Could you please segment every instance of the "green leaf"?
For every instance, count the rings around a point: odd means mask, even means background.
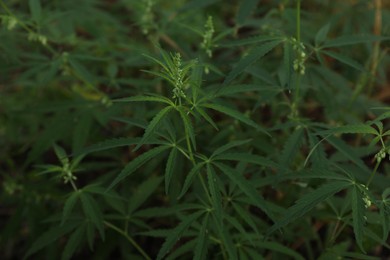
[[[84,81],[86,83],[91,84],[88,86],[95,85],[96,83],[96,79],[94,75],[89,72],[87,68],[75,59],[71,57],[68,58],[69,63],[78,77]]]
[[[85,145],[90,134],[93,121],[92,119],[93,119],[89,113],[83,113],[79,118],[78,116],[77,121],[75,124],[73,132],[72,149],[73,153],[77,153],[81,151],[83,146]]]
[[[283,167],[274,162],[266,158],[248,153],[241,153],[235,152],[237,153],[225,153],[218,155],[213,158],[215,160],[223,160],[236,161],[250,163],[257,165],[273,168],[279,169]]]
[[[248,225],[259,235],[259,232],[254,221],[249,213],[250,212],[249,209],[245,209],[242,207],[237,203],[233,202],[232,205],[235,211],[245,222]]]
[[[306,259],[293,250],[281,244],[274,242],[269,242],[265,241],[267,242],[260,242],[258,243],[258,247],[267,249],[271,251],[272,252],[279,252],[287,256],[290,256],[294,258],[295,259],[301,260],[305,260]]]
[[[66,201],[64,205],[61,222],[61,226],[62,225],[66,222],[72,211],[80,195],[80,191],[74,191],[76,192],[72,192],[72,193]]]
[[[287,210],[281,219],[280,219],[272,226],[268,229],[267,234],[268,235],[281,228],[301,217],[311,210],[317,205],[333,195],[338,192],[350,186],[351,184],[350,182],[342,181],[333,181],[333,182],[325,184],[312,192],[305,195],[297,201],[296,201],[295,205],[287,209]]]
[[[29,0],[29,6],[32,17],[35,22],[39,22],[41,20],[41,16],[42,10],[40,0]]]
[[[318,46],[324,42],[325,41],[329,31],[330,27],[330,23],[327,23],[318,31],[315,37],[315,45]]]
[[[279,158],[279,160],[280,164],[286,167],[290,166],[292,162],[293,162],[297,154],[299,154],[299,149],[302,144],[303,139],[304,135],[304,128],[300,127],[301,128],[295,129],[295,130],[289,137],[285,143],[284,146],[282,153]]]
[[[293,62],[292,47],[290,42],[289,41],[285,41],[283,47],[283,63],[281,75],[281,83],[283,88],[291,89],[291,84],[293,72]]]
[[[236,22],[239,25],[243,25],[244,23],[250,16],[253,11],[256,10],[256,7],[259,1],[260,0],[243,0],[240,5],[237,13]]]
[[[202,210],[201,212],[197,212],[193,214],[186,216],[179,225],[172,230],[166,238],[166,239],[161,248],[157,256],[157,260],[162,260],[165,255],[169,253],[169,252],[172,248],[177,242],[185,231],[204,213]]]
[[[365,68],[360,64],[356,61],[349,57],[341,54],[339,53],[328,51],[323,51],[321,52],[345,64],[351,67],[361,71],[365,71]]]
[[[146,95],[138,95],[140,96],[135,96],[124,98],[116,99],[112,101],[115,102],[156,102],[165,103],[169,105],[174,105],[171,100],[167,98],[162,96],[152,95],[144,96]]]
[[[133,160],[125,166],[125,167],[118,175],[110,185],[107,189],[107,191],[111,190],[112,188],[131,174],[133,173],[140,167],[148,161],[152,159],[169,148],[169,146],[158,146],[144,153]]]
[[[30,248],[29,249],[24,257],[24,259],[28,258],[28,257],[47,246],[48,245],[56,241],[60,238],[74,229],[80,223],[76,222],[71,222],[61,226],[56,226],[47,231],[37,238]]]
[[[138,138],[114,138],[116,139],[107,140],[90,146],[84,149],[75,155],[83,154],[87,154],[95,152],[102,151],[114,148],[126,146],[129,146],[137,144],[142,139]]]
[[[207,173],[208,185],[211,197],[212,204],[215,211],[215,216],[216,218],[221,224],[223,219],[222,214],[222,200],[220,192],[218,188],[217,181],[218,176],[213,167],[208,162],[207,167]]]
[[[198,113],[209,123],[217,130],[219,130],[218,127],[210,116],[200,107],[196,106],[195,108]]]
[[[255,128],[268,135],[270,135],[267,131],[258,125],[253,121],[252,120],[236,110],[217,104],[202,104],[204,107],[212,109],[225,114],[234,118],[246,124]]]
[[[138,150],[146,141],[148,141],[155,132],[157,128],[164,120],[167,116],[170,111],[171,111],[173,107],[169,106],[166,107],[158,112],[151,121],[148,126],[145,130],[145,132],[142,138],[137,145],[133,150],[134,151]]]
[[[357,186],[358,185],[353,185],[355,186],[351,188],[352,196],[352,214],[353,228],[355,236],[355,239],[357,243],[361,250],[365,253],[365,251],[363,245],[364,226],[365,208],[364,203],[361,192]]]
[[[252,141],[252,139],[248,139],[246,140],[241,140],[231,141],[224,145],[216,149],[210,157],[211,158],[212,158],[232,148],[246,144],[251,141]]]
[[[58,159],[62,164],[63,165],[67,165],[69,164],[69,160],[65,150],[61,147],[56,144],[53,144],[53,147],[56,155]]]
[[[82,225],[76,229],[69,238],[67,243],[62,254],[61,258],[62,260],[66,260],[71,259],[73,255],[76,250],[80,245],[84,236],[86,230],[85,225]]]
[[[367,43],[369,42],[386,40],[390,39],[389,37],[385,37],[373,35],[345,35],[337,38],[326,41],[324,45],[322,45],[322,48],[336,47],[352,45],[363,43]]]
[[[228,166],[225,165],[221,163],[215,163],[215,164],[233,183],[237,184],[244,194],[246,194],[253,204],[257,206],[261,209],[273,220],[274,220],[273,213],[272,215],[268,208],[266,202],[262,196],[251,184],[245,177],[238,172]]]
[[[128,215],[132,213],[142,205],[153,193],[161,183],[161,182],[163,178],[161,177],[151,177],[148,179],[139,186],[136,191],[129,199]]]
[[[196,141],[194,132],[191,120],[190,119],[183,107],[179,106],[177,109],[179,113],[183,123],[185,131],[186,138],[190,140],[195,151],[196,149]]]
[[[222,47],[234,47],[238,46],[254,44],[258,44],[266,42],[275,41],[281,41],[282,39],[282,37],[278,36],[260,35],[258,36],[254,36],[249,38],[237,40],[230,42],[226,42],[221,44]]]
[[[172,148],[167,161],[165,172],[165,193],[168,194],[170,184],[175,168],[176,161],[178,156],[177,155],[177,149],[178,148],[174,147]]]
[[[204,165],[206,163],[202,162],[195,165],[188,174],[183,185],[182,191],[181,192],[178,197],[179,200],[187,191],[192,183],[195,176],[200,170]]]
[[[217,220],[214,217],[213,219],[215,222],[214,221],[214,225],[217,229],[219,237],[222,242],[222,244],[228,254],[228,259],[237,259],[237,252],[236,247],[232,239],[232,235],[228,233],[230,231]]]
[[[194,252],[194,256],[193,259],[196,260],[200,260],[207,259],[207,253],[208,237],[208,233],[207,226],[208,228],[209,215],[206,215],[203,220],[202,225],[199,231],[199,234],[196,240],[196,244]]]
[[[347,125],[338,127],[323,131],[319,132],[323,135],[328,134],[368,134],[379,135],[378,131],[374,128],[373,127],[366,124],[355,124],[353,125]]]
[[[241,59],[229,74],[228,74],[223,83],[225,85],[229,84],[231,82],[241,73],[248,67],[252,64],[257,61],[269,52],[278,45],[281,41],[282,40],[278,40],[274,41],[268,42],[253,48],[248,54]]]
[[[103,215],[99,206],[95,200],[92,196],[85,192],[81,192],[80,195],[82,206],[86,218],[90,220],[98,230],[103,240],[104,240],[105,234],[104,232]]]

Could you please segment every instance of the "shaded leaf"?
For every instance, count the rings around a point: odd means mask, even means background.
[[[364,215],[365,209],[362,194],[358,187],[356,185],[351,189],[352,195],[352,216],[353,228],[355,236],[356,241],[361,250],[365,253],[365,251],[363,245],[364,226],[365,220],[364,221],[365,213]]]

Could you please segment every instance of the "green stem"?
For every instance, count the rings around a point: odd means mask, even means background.
[[[371,174],[371,175],[368,181],[367,182],[366,186],[367,188],[370,184],[379,166],[381,162],[381,160],[377,160],[377,162],[373,171]]]
[[[151,260],[151,256],[150,258],[145,251],[131,238],[128,234],[119,228],[112,224],[106,221],[104,221],[104,224],[108,227],[116,231],[125,237],[137,250],[145,259],[150,260]]]

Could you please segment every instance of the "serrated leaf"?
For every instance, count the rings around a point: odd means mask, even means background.
[[[92,196],[85,192],[81,192],[80,194],[80,198],[82,205],[83,211],[85,215],[94,225],[98,230],[103,240],[105,236],[104,232],[103,215],[99,206],[95,200]]]
[[[235,152],[237,153],[223,153],[218,155],[213,158],[215,160],[226,160],[243,162],[250,163],[262,166],[264,166],[272,168],[282,168],[281,166],[274,162],[266,158],[256,155],[248,153],[241,153]]]
[[[264,86],[256,84],[238,84],[236,85],[229,85],[225,86],[223,85],[218,87],[216,91],[215,91],[209,96],[204,98],[203,100],[211,100],[215,98],[215,97],[226,96],[233,96],[237,97],[236,94],[245,92],[262,91],[272,91],[277,92],[280,90],[272,86]]]
[[[233,202],[232,205],[235,211],[245,222],[248,225],[255,231],[258,236],[259,234],[259,232],[254,221],[253,220],[250,214],[249,215],[249,210],[242,207],[237,203]]]
[[[356,124],[352,125],[347,125],[334,128],[320,132],[322,134],[368,134],[379,135],[378,131],[374,128],[366,124]]]
[[[222,244],[224,247],[228,255],[228,259],[237,259],[237,251],[234,243],[233,242],[231,234],[229,234],[229,230],[226,227],[222,226],[220,222],[214,218],[213,219],[215,222],[215,226],[217,229],[219,237],[222,242]]]
[[[179,106],[181,107],[177,107],[177,109],[179,113],[183,123],[185,131],[186,138],[190,140],[194,149],[195,151],[196,149],[196,142],[195,135],[191,120],[190,119],[186,112],[187,111],[184,111],[183,107]],[[191,148],[189,147],[188,147],[189,149]]]
[[[252,120],[236,110],[217,104],[202,104],[203,107],[209,108],[225,114],[234,118],[248,125],[253,127],[262,132],[268,135],[270,135],[267,131],[258,125]]]
[[[152,159],[169,148],[169,146],[158,146],[144,153],[133,160],[127,164],[110,185],[107,189],[107,191],[111,190],[112,188],[131,174],[133,173],[140,167],[148,161]]]
[[[151,121],[145,130],[145,132],[142,138],[133,150],[134,151],[138,150],[141,146],[145,144],[146,140],[147,142],[155,132],[157,128],[164,120],[167,116],[169,112],[174,108],[170,106],[168,106],[158,112]]]
[[[67,260],[71,259],[73,255],[76,250],[80,245],[84,236],[85,232],[85,227],[86,226],[82,225],[76,229],[69,238],[67,243],[62,254],[61,259],[63,260]]]
[[[248,180],[245,179],[243,175],[228,166],[225,165],[221,163],[215,163],[216,166],[233,182],[238,185],[241,190],[252,202],[255,205],[265,212],[273,221],[274,219],[273,214],[270,212],[267,206],[266,202],[260,193],[256,191],[256,190],[251,184]]]
[[[233,81],[236,77],[252,64],[257,61],[269,52],[278,45],[281,41],[282,40],[275,40],[277,41],[273,41],[265,43],[259,46],[253,48],[248,54],[248,55],[242,58],[233,69],[227,76],[222,84],[226,85]]]
[[[42,8],[41,5],[40,0],[29,0],[29,6],[32,17],[35,21],[35,22],[39,22],[41,19]]]
[[[209,123],[217,130],[219,130],[218,127],[211,117],[201,108],[197,106],[195,108],[198,113]]]
[[[236,22],[239,25],[243,25],[246,20],[256,8],[257,3],[258,5],[259,0],[243,0],[240,5],[237,13]]]
[[[76,153],[76,155],[83,154],[87,154],[95,152],[102,151],[114,148],[126,146],[129,146],[137,144],[141,139],[142,138],[114,138],[116,139],[107,140],[90,146],[84,149],[78,153]]]
[[[254,44],[258,44],[271,41],[282,40],[282,37],[278,36],[260,35],[256,36],[254,36],[247,38],[233,41],[229,42],[221,43],[221,46],[224,47],[234,47],[238,46]]]
[[[196,260],[200,260],[207,259],[207,251],[208,237],[208,233],[207,226],[208,228],[209,215],[206,215],[203,220],[202,223],[202,225],[200,229],[199,234],[196,240],[196,244],[194,252],[194,256],[193,259]]]
[[[64,205],[61,222],[61,226],[62,225],[66,222],[72,211],[79,197],[80,193],[80,191],[76,191],[72,193],[66,201]]]
[[[212,158],[232,148],[246,144],[251,141],[252,141],[252,139],[248,139],[246,140],[241,140],[231,141],[224,145],[216,149],[210,157],[211,158]]]
[[[81,63],[78,60],[71,57],[69,57],[68,60],[69,63],[78,77],[81,79],[86,83],[93,85],[96,83],[96,79],[94,75],[90,73],[88,69]]]
[[[79,223],[75,222],[71,222],[61,226],[56,226],[52,228],[44,233],[39,237],[38,237],[29,249],[24,257],[24,259],[28,258],[28,257],[52,243],[59,239],[61,237],[73,230]]]
[[[267,234],[268,235],[281,228],[301,217],[307,213],[311,210],[317,205],[333,195],[338,192],[350,186],[351,184],[350,182],[342,181],[333,181],[333,182],[325,184],[319,188],[305,195],[297,201],[292,207],[288,208],[286,212],[281,219],[280,219],[272,226],[268,229]]]
[[[382,201],[379,205],[380,215],[380,219],[383,233],[382,235],[382,239],[383,241],[387,241],[388,235],[389,237],[390,225],[390,205],[388,205],[388,203]]]
[[[150,177],[138,187],[136,192],[129,198],[128,214],[132,213],[137,209],[150,197],[160,184],[162,180],[162,177]]]
[[[187,191],[192,183],[194,178],[196,175],[204,165],[206,163],[199,163],[195,165],[188,174],[183,185],[182,191],[181,192],[178,197],[179,200]]]
[[[293,72],[293,62],[292,47],[290,42],[286,41],[283,45],[283,63],[281,75],[281,84],[283,88],[291,89],[291,84]]]
[[[115,102],[156,102],[165,103],[169,105],[173,105],[172,101],[171,100],[167,98],[162,96],[150,95],[147,96],[143,95],[138,95],[140,96],[135,96],[131,97],[116,99],[112,101]]]
[[[165,193],[168,194],[170,184],[173,173],[175,168],[175,164],[177,159],[177,148],[175,147],[174,146],[171,150],[170,154],[169,154],[165,170],[165,176],[164,174],[165,180]]]
[[[74,127],[72,139],[72,149],[73,153],[77,153],[81,151],[82,148],[86,143],[89,136],[93,120],[92,119],[91,115],[88,113],[84,113],[78,118],[77,122]]]
[[[56,144],[54,142],[53,146],[55,153],[58,159],[62,164],[63,165],[65,165],[69,164],[69,160],[67,155],[64,149]]]
[[[315,37],[315,45],[318,46],[324,42],[325,41],[329,31],[330,27],[330,23],[327,23],[318,31]]]
[[[301,260],[305,260],[305,258],[300,255],[300,254],[289,248],[281,244],[275,242],[271,242],[265,241],[267,242],[261,242],[257,245],[261,248],[264,248],[269,250],[273,252],[279,252],[287,256],[290,256],[294,258],[295,259]]]
[[[212,204],[215,211],[215,215],[216,219],[222,223],[223,218],[222,217],[222,200],[220,192],[218,188],[217,181],[218,176],[211,164],[207,164],[207,175],[208,185],[211,197]]]
[[[373,35],[344,35],[337,38],[326,41],[322,46],[322,48],[336,47],[352,45],[363,43],[366,43],[376,41],[388,40],[389,38],[390,37],[385,37]]]
[[[284,146],[282,153],[279,158],[279,163],[286,167],[287,167],[292,163],[295,158],[298,153],[299,155],[299,149],[302,143],[302,140],[304,136],[304,128],[300,127],[300,128],[296,129],[289,137],[285,143]]]
[[[343,55],[339,53],[328,51],[323,51],[321,52],[345,64],[360,71],[365,71],[365,68],[359,63],[353,59],[347,56]]]
[[[365,252],[363,245],[364,225],[365,219],[364,221],[365,213],[364,215],[365,210],[364,203],[362,196],[362,194],[359,189],[355,184],[354,186],[351,190],[352,194],[352,218],[354,234],[355,234],[355,239],[357,243],[361,250],[365,253]]]
[[[166,239],[161,248],[157,256],[157,260],[162,260],[165,255],[169,253],[169,252],[176,243],[183,233],[205,212],[197,212],[195,213],[185,217],[179,225],[172,230],[166,238]]]

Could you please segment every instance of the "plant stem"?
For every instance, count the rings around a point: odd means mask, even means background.
[[[145,251],[131,238],[128,234],[119,228],[112,224],[106,221],[104,221],[104,224],[108,227],[116,231],[125,237],[137,250],[145,259],[150,260],[151,260],[151,256],[150,258]]]

